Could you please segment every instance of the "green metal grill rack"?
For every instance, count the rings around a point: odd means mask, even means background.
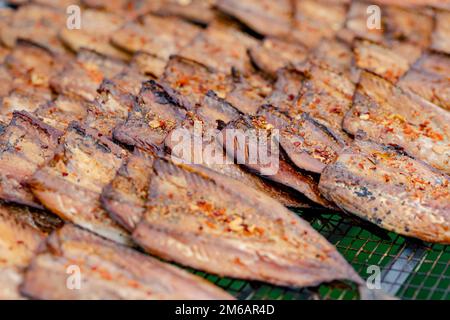
[[[297,211],[296,213],[309,222],[319,232],[332,243],[363,278],[367,279],[371,274],[368,270],[369,266],[374,265],[379,267],[381,271],[381,287],[384,291],[401,299],[417,299],[450,300],[450,246],[427,243],[413,239],[403,237],[391,232],[387,232],[375,226],[369,225],[342,213],[326,212],[313,210]],[[260,283],[220,277],[197,271],[192,272],[203,277],[223,288],[239,299],[250,300],[297,300],[328,299],[341,300],[358,299],[358,294],[355,284],[338,282],[329,284],[324,284],[314,288],[293,289]]]

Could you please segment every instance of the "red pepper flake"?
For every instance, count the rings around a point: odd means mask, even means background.
[[[68,177],[68,173],[66,172],[62,172],[62,176],[66,177],[67,175]]]

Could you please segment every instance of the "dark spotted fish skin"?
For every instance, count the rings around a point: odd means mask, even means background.
[[[323,195],[334,202],[344,210],[350,212],[383,228],[406,236],[418,238],[425,241],[449,244],[450,240],[450,177],[438,171],[421,161],[415,159],[393,147],[380,145],[373,142],[357,139],[354,144],[344,149],[335,163],[326,167],[321,176],[319,187]]]
[[[176,165],[164,159],[155,159],[154,172],[151,178],[149,206],[133,234],[133,239],[147,251],[160,257],[198,269],[224,276],[265,281],[275,284],[300,287],[313,285],[337,279],[349,279],[359,283],[361,280],[335,249],[305,222],[278,203],[261,193],[245,186],[240,182],[199,166]]]
[[[21,287],[21,291],[25,296],[36,299],[65,300],[93,300],[139,299],[176,300],[180,299],[193,300],[220,299],[224,300],[233,299],[230,295],[206,281],[185,271],[133,250],[119,245],[69,224],[51,234],[39,252],[33,259],[25,275],[24,282]],[[67,287],[68,279],[68,267],[73,265],[80,267],[82,280],[79,290],[71,290]]]
[[[0,279],[1,283],[0,290],[0,300],[11,299],[21,299],[25,298],[19,293],[19,287],[22,281],[24,269],[28,266],[41,241],[45,238],[45,234],[33,225],[33,218],[31,214],[31,210],[27,212],[23,209],[0,203]]]
[[[128,233],[120,226],[111,219],[101,205],[100,198],[102,190],[114,177],[116,172],[128,156],[128,152],[101,135],[98,131],[88,128],[76,123],[72,123],[61,138],[53,158],[35,172],[28,183],[33,193],[45,207],[66,221],[79,225],[100,235],[123,244],[131,245]]]
[[[379,143],[390,144],[400,146],[409,154],[428,163],[434,167],[446,173],[450,173],[450,148],[449,144],[450,134],[450,116],[448,112],[411,92],[406,91],[375,75],[367,72],[362,72],[354,97],[352,109],[347,113],[343,122],[343,128],[348,132],[355,135],[360,130],[364,131],[369,139]]]
[[[27,185],[27,183],[37,168],[52,158],[62,132],[51,127],[34,117],[29,113],[17,111],[13,113],[13,117],[8,126],[4,127],[0,136],[0,144],[1,148],[0,157],[0,198],[6,201],[22,204],[42,209],[41,205],[33,195]]]

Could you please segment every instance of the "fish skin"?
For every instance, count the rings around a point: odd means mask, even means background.
[[[186,98],[193,105],[201,104],[200,103],[206,93],[211,90],[215,92],[219,97],[224,98],[232,91],[233,86],[233,82],[231,77],[224,73],[216,72],[210,68],[196,61],[181,57],[182,56],[172,56],[169,60],[166,66],[163,74],[161,80]]]
[[[344,149],[335,163],[329,165],[323,172],[320,179],[319,188],[324,196],[333,201],[341,208],[390,231],[403,235],[418,238],[427,242],[450,243],[450,177],[439,171],[393,147],[380,145],[357,138],[354,144]]]
[[[364,40],[360,41],[356,40],[354,49],[356,65],[360,68],[374,73],[388,80],[393,83],[396,83],[400,77],[401,77],[410,69],[410,65],[407,59],[398,54],[394,51],[381,45]]]
[[[304,195],[312,201],[326,207],[334,208],[334,206],[321,196],[318,190],[316,178],[312,174],[299,169],[291,164],[290,160],[286,159],[281,152],[278,158],[278,171],[270,175],[265,175],[263,170],[264,166],[258,163],[253,165],[249,160],[248,145],[241,146],[238,139],[231,144],[227,143],[226,130],[231,129],[247,130],[250,129],[262,130],[262,132],[267,132],[268,140],[272,140],[271,125],[266,121],[264,117],[253,117],[244,115],[234,121],[232,121],[222,129],[222,134],[219,141],[225,149],[228,155],[233,159],[247,168],[250,172],[255,173],[269,180],[287,187]],[[239,150],[244,147],[246,151],[244,155],[240,154],[235,154],[234,150],[230,150],[230,147]]]
[[[443,54],[428,53],[421,56],[419,60],[413,64],[411,69],[402,77],[398,83],[399,86],[405,89],[408,89],[421,96],[427,100],[447,110],[450,110],[450,79],[447,77],[450,72],[450,58]]]
[[[76,60],[70,60],[65,63],[61,71],[52,76],[50,80],[50,84],[53,90],[60,94],[83,99],[87,101],[93,101],[97,95],[97,90],[102,82],[106,78],[110,79],[127,70],[127,66],[121,61],[117,59],[111,58],[91,50],[82,49],[78,52]]]
[[[141,51],[137,51],[132,57],[130,64],[133,68],[137,69],[142,74],[149,76],[153,78],[158,78],[163,75],[167,62],[163,59],[159,58],[155,56]]]
[[[141,22],[130,22],[124,25],[113,34],[111,38],[112,43],[127,52],[134,53],[139,51],[151,54],[165,61],[169,59],[171,55],[176,54],[193,40],[196,35],[202,29],[197,26],[175,17],[160,17],[152,15],[146,15],[140,18]]]
[[[276,1],[264,0],[248,0],[244,2],[236,0],[217,0],[216,6],[221,11],[236,18],[258,33],[267,36],[283,37],[289,34],[291,30],[292,24],[293,7],[291,1],[287,0]]]
[[[97,90],[97,95],[94,101],[89,105],[87,115],[85,121],[85,125],[98,131],[103,135],[111,138],[113,133],[114,128],[124,123],[128,116],[129,111],[134,107],[137,102],[137,98],[127,90],[122,88],[112,80],[104,79],[103,81]]]
[[[113,219],[130,232],[134,230],[136,225],[140,220],[144,211],[147,200],[150,174],[152,171],[154,157],[150,153],[142,151],[136,148],[133,153],[122,165],[117,172],[115,178],[102,190],[101,201],[103,206],[108,212]]]
[[[179,106],[187,106],[189,109],[189,103],[167,92],[173,90],[166,86],[151,80],[143,83],[138,103],[134,105],[133,109],[129,112],[128,117],[125,122],[114,129],[113,135],[115,139],[127,145],[136,146],[140,148],[151,152],[159,150],[163,147],[164,140],[171,130],[184,120],[186,110]]]
[[[308,113],[303,113],[299,119],[293,120],[270,105],[266,105],[261,108],[258,114],[265,121],[274,127],[280,130],[280,135],[279,142],[281,147],[292,162],[299,168],[311,172],[320,174],[327,164],[334,161],[342,147],[344,146],[344,142],[336,139],[328,129],[311,118]]]
[[[354,135],[360,130],[366,132],[368,139],[381,143],[400,146],[409,154],[428,163],[438,169],[446,173],[450,172],[449,160],[450,148],[448,144],[450,137],[450,116],[447,111],[427,101],[411,92],[406,91],[371,73],[363,72],[354,97],[352,109],[346,115],[343,122],[343,128],[349,133]]]
[[[182,57],[196,61],[205,65],[215,71],[230,74],[232,67],[245,74],[251,73],[253,68],[249,57],[247,53],[248,49],[256,45],[257,41],[256,39],[240,31],[236,28],[223,23],[219,22],[210,24],[207,29],[199,33],[188,46],[184,47],[178,54]]]
[[[32,261],[30,266],[27,270],[24,281],[21,287],[21,293],[28,297],[36,299],[65,300],[79,300],[154,299],[160,300],[167,299],[177,300],[182,299],[220,299],[224,300],[233,299],[230,295],[205,280],[178,268],[160,261],[156,259],[97,236],[87,231],[68,224],[61,229],[51,234],[45,244]],[[72,265],[80,267],[82,283],[79,290],[70,290],[67,286],[67,268]]]
[[[224,276],[246,279],[259,280],[278,285],[301,287],[312,286],[337,279],[348,279],[360,283],[361,279],[330,244],[304,221],[286,209],[281,204],[259,192],[247,187],[240,182],[199,166],[175,165],[163,159],[156,159],[154,165],[154,174],[151,179],[150,205],[133,233],[133,239],[147,251],[164,259],[177,262],[198,269]]]
[[[60,10],[43,5],[33,4],[26,4],[13,11],[9,18],[9,23],[6,23],[0,30],[0,38],[2,43],[11,48],[15,46],[17,40],[22,39],[29,40],[49,49],[53,52],[63,54],[67,52],[57,35],[59,30],[64,29],[66,25],[66,15]]]
[[[0,119],[5,122],[9,122],[13,117],[14,111],[20,111],[32,113],[37,110],[40,106],[44,105],[50,102],[51,96],[51,92],[48,90],[26,86],[28,87],[22,87],[11,90],[7,96],[3,97],[2,106],[0,110]]]
[[[83,122],[87,115],[88,107],[86,102],[81,99],[73,97],[69,97],[62,95],[58,95],[58,97],[54,100],[38,107],[34,112],[35,116],[45,123],[59,130],[64,131],[69,125],[73,121]]]
[[[326,127],[333,135],[338,140],[349,143],[351,139],[348,135],[342,128],[342,121],[347,111],[351,108],[355,85],[350,78],[329,69],[322,65],[317,65],[313,62],[304,66],[304,71],[307,78],[303,83],[299,96],[296,101],[290,115],[293,119],[301,118],[302,113],[308,113],[312,119]]]
[[[279,201],[285,206],[299,208],[306,208],[312,206],[310,202],[300,194],[297,194],[280,185],[276,185],[248,171],[243,167],[237,164],[225,153],[216,135],[211,137],[202,132],[205,139],[200,140],[202,144],[202,158],[199,164],[219,173],[240,181]],[[240,117],[240,114],[233,106],[210,91],[205,96],[202,105],[195,110],[195,114],[187,114],[186,119],[178,129],[183,129],[188,131],[192,139],[197,133],[193,121],[198,121],[205,130],[214,130],[214,133],[218,134],[219,123],[227,123]],[[175,148],[177,141],[173,141],[172,132],[165,138],[165,149],[173,156],[189,162],[187,163],[196,163],[192,153],[186,160],[186,155],[179,153],[179,149]],[[191,141],[191,143],[195,143],[195,140]],[[219,161],[216,160],[218,155]]]
[[[24,269],[27,267],[39,245],[46,236],[39,229],[29,224],[32,219],[30,211],[26,212],[22,208],[12,207],[4,203],[0,203],[0,279],[1,283],[0,290],[0,300],[5,300],[25,299],[20,293],[18,289],[23,278]]]
[[[177,16],[186,20],[199,24],[206,25],[211,22],[212,22],[216,15],[213,9],[216,0],[192,0],[185,4],[186,3],[181,4],[178,0],[170,0],[166,1],[163,1],[160,5],[154,12],[159,15],[168,16]]]
[[[0,138],[1,151],[0,158],[1,183],[0,184],[0,198],[6,201],[22,204],[37,208],[43,208],[37,200],[32,194],[26,184],[38,167],[52,158],[62,132],[51,127],[26,112],[19,112],[15,111],[10,124],[3,129]]]
[[[106,138],[101,136],[98,131],[88,128],[76,123],[72,123],[63,135],[52,159],[34,173],[28,184],[33,193],[45,207],[66,221],[72,222],[100,235],[123,244],[132,245],[127,232],[110,218],[105,210],[101,207],[100,198],[102,190],[114,177],[122,163],[128,156],[128,152],[118,146]]]
[[[272,37],[266,38],[255,46],[249,49],[249,55],[256,67],[275,79],[277,76],[277,71],[282,68],[301,63],[305,61],[308,55],[308,50],[303,45],[296,43]]]
[[[435,17],[435,27],[434,31],[432,35],[432,42],[431,49],[448,54],[450,54],[450,40],[449,42],[450,34],[450,12],[445,10],[437,11]]]
[[[93,9],[84,9],[81,13],[82,28],[78,29],[61,28],[58,35],[62,42],[72,50],[76,52],[83,48],[92,50],[113,58],[125,60],[129,60],[129,54],[117,48],[110,43],[111,38],[126,21],[126,19],[116,14]]]
[[[423,48],[428,48],[431,42],[431,37],[433,29],[433,15],[425,10],[413,10],[406,8],[402,8],[395,6],[385,6],[384,9],[386,16],[385,20],[386,24],[386,37],[412,43]]]
[[[344,26],[347,16],[347,9],[345,4],[339,3],[329,3],[311,0],[294,0],[295,12],[291,37],[296,41],[300,42],[308,48],[312,49],[318,46],[323,39],[332,39],[338,31]]]

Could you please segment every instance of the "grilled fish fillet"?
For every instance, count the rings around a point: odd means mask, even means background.
[[[381,145],[372,142],[357,139],[353,145],[344,149],[335,163],[329,165],[322,173],[319,186],[322,194],[342,208],[385,229],[407,236],[418,238],[430,242],[450,243],[450,177],[429,166],[423,162],[415,159],[393,147]]]
[[[266,281],[277,285],[298,286],[309,286],[337,279],[348,279],[360,283],[359,277],[331,245],[305,222],[277,202],[237,181],[203,168],[195,166],[175,165],[163,159],[156,159],[150,187],[150,204],[141,221],[133,233],[133,237],[145,250],[163,258],[209,272],[232,277]]]
[[[0,158],[0,198],[6,201],[14,202],[27,205],[34,207],[41,208],[42,206],[32,194],[26,184],[28,180],[39,166],[50,160],[58,143],[58,139],[63,133],[47,125],[30,114],[25,112],[14,112],[13,118],[8,126],[3,129],[0,138],[1,151]]]
[[[403,90],[393,85],[387,81],[377,76],[367,72],[363,72],[354,97],[353,106],[344,119],[343,126],[345,130],[352,134],[356,134],[359,129],[367,133],[368,138],[376,142],[400,146],[409,154],[428,163],[438,169],[450,173],[450,147],[449,143],[450,135],[450,116],[448,112],[412,93]]]
[[[450,79],[448,76],[450,73],[450,59],[447,55],[443,54],[429,53],[431,54],[424,54],[400,80],[397,84],[403,88],[408,89],[421,96],[427,100],[447,110],[450,110]]]
[[[233,299],[230,295],[202,279],[178,268],[109,241],[76,227],[72,225],[67,225],[51,235],[32,262],[26,273],[24,281],[21,287],[21,292],[26,296],[37,299],[138,299]],[[71,273],[69,267],[74,266],[79,268],[81,283],[80,289],[69,288]]]
[[[25,298],[19,293],[19,286],[23,278],[23,271],[28,265],[39,244],[45,237],[42,232],[28,223],[31,215],[19,209],[1,203],[0,208],[0,299],[21,299]]]
[[[287,0],[274,1],[268,0],[250,0],[246,1],[230,0],[217,0],[217,5],[218,9],[238,19],[255,31],[262,35],[269,36],[283,37],[290,33],[292,26],[293,7],[291,1]]]
[[[98,131],[84,127],[76,123],[72,123],[61,138],[54,156],[48,163],[35,172],[29,183],[31,189],[33,193],[45,207],[63,219],[81,226],[100,235],[118,242],[130,245],[130,240],[126,231],[112,220],[101,206],[100,197],[103,188],[113,179],[123,160],[127,158],[128,153],[101,135]]]

